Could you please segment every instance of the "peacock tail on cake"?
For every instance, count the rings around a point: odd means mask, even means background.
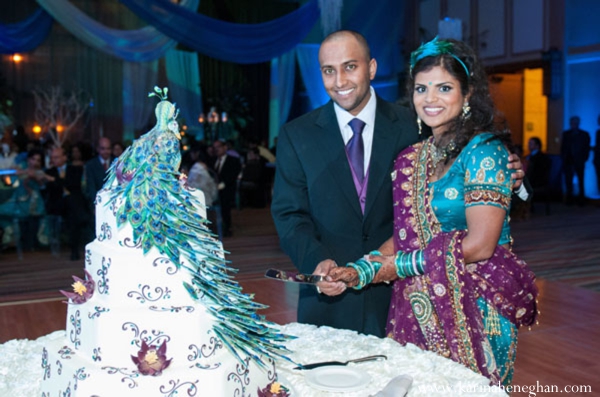
[[[228,266],[220,243],[207,227],[208,221],[197,213],[197,208],[202,205],[184,185],[186,179],[178,172],[181,159],[179,144],[180,137],[175,106],[167,100],[168,89],[155,87],[155,92],[148,95],[161,98],[155,109],[157,125],[137,140],[111,165],[104,187],[112,192],[109,202],[121,198],[123,202],[116,214],[119,228],[126,224],[132,225],[133,233],[133,244],[140,245],[145,255],[153,247],[166,256],[178,267],[190,272],[191,283],[184,283],[185,288],[194,299],[202,302],[216,320],[213,330],[237,359],[244,364],[243,356],[250,356],[261,366],[267,368],[262,356],[289,359],[286,355],[289,351],[281,344],[292,337],[278,332],[272,324],[256,313],[256,309],[262,309],[267,306],[253,301],[253,296],[244,293],[232,275],[236,270]]]

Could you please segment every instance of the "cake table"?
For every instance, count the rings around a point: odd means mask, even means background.
[[[413,382],[406,396],[411,397],[421,396],[426,397],[436,396],[505,397],[506,393],[496,387],[490,387],[486,378],[459,364],[430,352],[424,351],[413,345],[402,346],[391,339],[364,335],[351,331],[293,323],[282,326],[282,331],[298,337],[287,344],[294,353],[291,357],[295,362],[305,364],[324,361],[343,361],[378,354],[386,355],[388,360],[367,362],[356,364],[349,364],[349,368],[353,368],[365,374],[367,381],[360,390],[338,392],[317,390],[306,381],[308,371],[294,370],[295,365],[281,360],[277,361],[278,374],[283,382],[294,392],[293,396],[311,397],[366,397],[374,394],[381,390],[395,377],[404,374],[413,378]],[[0,396],[31,397],[40,395],[39,388],[43,373],[41,365],[41,354],[43,346],[50,341],[64,337],[64,331],[57,331],[33,341],[27,340],[12,340],[0,346]],[[202,396],[200,389],[198,396]]]

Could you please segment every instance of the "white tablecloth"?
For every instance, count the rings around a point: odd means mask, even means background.
[[[407,397],[458,396],[481,397],[505,397],[506,393],[495,388],[489,388],[487,379],[461,365],[430,352],[426,352],[413,345],[402,346],[390,339],[384,339],[363,335],[350,331],[292,323],[282,327],[283,332],[299,337],[289,342],[288,347],[294,352],[291,357],[295,362],[305,364],[323,361],[340,361],[378,354],[386,355],[388,360],[350,364],[370,375],[371,381],[365,388],[359,391],[339,393],[319,391],[314,389],[305,382],[305,371],[294,370],[292,364],[282,360],[277,362],[278,372],[294,393],[294,397],[365,397],[379,392],[394,378],[403,374],[411,376],[414,380],[408,392]],[[33,341],[25,340],[12,340],[0,346],[0,396],[21,397],[32,397],[41,395],[39,389],[42,375],[41,360],[42,347],[50,340],[64,337],[64,331],[57,331]]]

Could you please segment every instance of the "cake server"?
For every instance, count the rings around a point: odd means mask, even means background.
[[[317,282],[324,281],[325,276],[318,275],[306,274],[290,271],[285,271],[271,268],[266,271],[265,277],[282,281],[298,283],[312,284],[316,284]]]
[[[324,366],[345,366],[350,363],[358,363],[370,361],[386,360],[388,356],[382,355],[374,355],[361,358],[349,360],[344,362],[336,361],[331,361],[315,363],[303,365],[293,368],[299,370],[308,370]]]

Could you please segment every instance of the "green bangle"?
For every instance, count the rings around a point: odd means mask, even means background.
[[[351,267],[355,269],[358,275],[359,281],[357,285],[352,288],[359,290],[363,288],[370,283],[371,283],[375,275],[381,266],[381,264],[378,266],[360,257],[356,262],[351,262],[346,265],[347,267]]]
[[[395,258],[396,274],[402,279],[408,277],[412,277],[424,274],[424,258],[422,249],[417,251],[407,252],[398,251]]]

